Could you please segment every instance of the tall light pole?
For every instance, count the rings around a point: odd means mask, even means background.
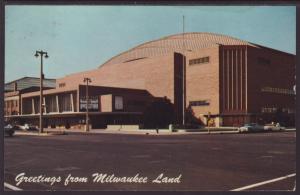
[[[83,81],[86,83],[86,131],[89,131],[89,107],[88,109],[89,105],[89,98],[88,89],[88,85],[91,81],[91,79],[86,77]]]
[[[184,20],[185,18],[183,14],[183,30],[182,37],[183,41],[182,39],[183,53],[182,70],[182,105],[183,103],[182,107],[183,111],[182,109],[182,125],[185,126],[185,106],[186,102],[185,97],[185,42],[184,38],[185,28],[185,20]]]
[[[38,58],[39,56],[41,57],[40,72],[40,98],[39,107],[40,105],[39,110],[40,110],[39,123],[39,133],[43,133],[43,106],[44,106],[42,102],[43,102],[43,81],[44,77],[43,72],[43,58],[45,54],[45,58],[48,58],[49,57],[47,53],[48,52],[45,52],[41,50],[40,51],[36,51],[35,56],[36,57]]]

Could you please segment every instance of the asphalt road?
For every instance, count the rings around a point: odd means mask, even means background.
[[[5,172],[4,182],[25,190],[148,190],[158,190],[217,191],[228,191],[289,175],[289,178],[248,188],[244,190],[293,190],[295,182],[295,176],[289,174],[296,173],[296,132],[280,132],[276,133],[228,134],[204,135],[137,135],[115,134],[74,134],[42,137],[32,136],[19,136],[5,138],[5,150],[4,154]],[[147,183],[125,183],[93,182],[93,173],[112,175],[116,177],[133,177],[137,174],[142,177],[147,179]],[[52,185],[48,182],[23,182],[16,186],[16,175],[23,173],[27,176],[42,176],[56,178],[61,177],[61,182],[58,181]],[[161,173],[170,178],[177,178],[181,183],[151,183]],[[81,180],[81,182],[69,182],[66,186],[64,183],[69,174]]]

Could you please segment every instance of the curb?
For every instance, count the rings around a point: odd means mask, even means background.
[[[63,132],[50,132],[40,133],[24,132],[15,132],[14,136],[15,135],[28,136],[48,136],[63,135],[67,135],[67,133]]]
[[[157,134],[155,130],[139,130],[131,131],[133,130],[128,131],[122,130],[124,131],[108,130],[92,130],[88,132],[82,131],[70,131],[66,130],[62,131],[45,131],[44,133],[40,134],[37,132],[15,132],[15,135],[28,136],[53,136],[58,135],[79,134],[116,134],[137,135],[155,135],[153,136],[160,135],[198,135],[219,134],[239,134],[238,130],[232,130],[234,129],[228,130],[198,130],[199,131],[193,130],[189,130],[179,129],[173,132],[165,130],[160,130]],[[287,129],[284,131],[280,131],[283,132],[292,132],[297,130],[295,129]]]
[[[296,131],[296,128],[291,128],[289,129],[285,129],[285,131]]]

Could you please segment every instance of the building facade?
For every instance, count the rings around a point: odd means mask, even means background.
[[[39,78],[31,77],[23,77],[23,78],[15,80],[11,82],[5,84],[4,105],[4,114],[6,117],[18,115],[22,115],[21,106],[21,94],[32,92],[41,90],[40,89],[39,84],[40,83],[40,79]],[[50,89],[55,88],[56,84],[56,80],[54,79],[44,79],[44,84],[43,89]]]
[[[85,113],[83,109],[85,89],[83,80],[87,77],[92,80],[91,95],[95,104],[94,121],[103,121],[93,125],[96,127],[114,123],[143,123],[141,119],[146,109],[156,98],[166,98],[172,105],[174,116],[171,122],[175,124],[181,124],[185,115],[185,122],[205,125],[220,126],[237,126],[250,122],[264,123],[281,120],[286,125],[294,125],[295,93],[293,89],[295,85],[295,59],[294,55],[223,35],[208,33],[186,33],[166,37],[139,45],[112,58],[94,70],[68,75],[57,80],[55,89],[45,90],[45,117],[51,116],[58,119],[67,118],[61,122],[73,126],[79,125],[82,121]],[[38,92],[21,94],[21,117],[33,119],[38,110]],[[125,109],[116,109],[120,103]],[[72,102],[66,106],[63,102]]]
[[[147,103],[151,101],[153,98],[147,91],[143,90],[120,88],[94,86],[88,86],[89,101],[88,108],[92,128],[105,128],[107,124],[139,124],[142,119],[142,115]],[[87,103],[86,98],[86,86],[80,85],[74,88],[62,89],[52,89],[44,91],[44,97],[43,101],[46,105],[43,110],[44,118],[44,126],[47,128],[68,128],[83,129],[85,125]],[[38,124],[39,110],[39,92],[21,94],[22,104],[22,115],[19,119],[36,125]]]

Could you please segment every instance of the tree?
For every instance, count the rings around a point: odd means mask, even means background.
[[[147,128],[167,128],[169,124],[173,123],[174,119],[174,113],[173,104],[165,97],[166,98],[158,99],[154,100],[146,109],[144,113],[144,126]]]

